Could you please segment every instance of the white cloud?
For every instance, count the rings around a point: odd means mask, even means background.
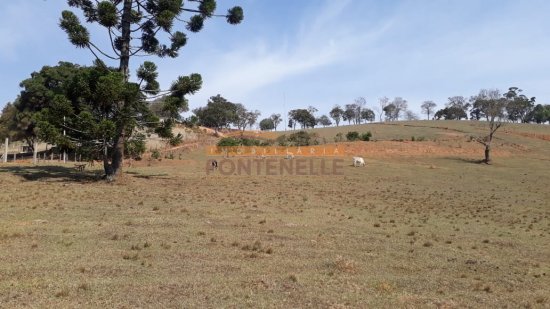
[[[202,106],[209,96],[219,93],[231,100],[239,101],[244,99],[249,94],[261,88],[284,80],[293,76],[299,76],[358,56],[358,51],[369,45],[390,28],[391,21],[369,31],[365,31],[357,24],[346,23],[345,12],[349,7],[351,1],[326,1],[322,7],[314,11],[311,16],[305,16],[295,36],[291,38],[273,37],[268,41],[262,38],[256,38],[234,50],[222,54],[212,55],[202,55],[203,58],[218,60],[206,62],[196,61],[198,63],[208,63],[207,68],[201,67],[200,71],[205,81],[203,89],[196,95],[191,98],[193,102],[199,102]],[[165,71],[167,76],[172,75]]]

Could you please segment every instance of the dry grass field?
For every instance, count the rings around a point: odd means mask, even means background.
[[[68,165],[0,164],[0,308],[34,307],[39,308],[109,307],[124,308],[191,308],[377,308],[465,308],[550,308],[550,140],[550,126],[532,125],[508,125],[496,136],[494,165],[477,164],[482,157],[483,146],[469,140],[469,136],[482,132],[482,124],[466,122],[416,122],[319,129],[319,134],[329,140],[338,132],[371,130],[376,141],[345,144],[349,152],[341,175],[306,176],[222,175],[219,171],[207,173],[204,149],[188,151],[182,159],[143,162],[127,169],[122,180],[113,184],[102,181],[99,167],[78,172]],[[353,168],[350,155],[363,154],[368,166]],[[411,136],[424,137],[425,141],[411,142]],[[313,164],[322,164],[318,157]]]

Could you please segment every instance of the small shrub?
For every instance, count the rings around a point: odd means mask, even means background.
[[[298,132],[290,134],[289,136],[283,135],[279,136],[276,140],[276,143],[280,146],[305,146],[316,145],[320,144],[319,136],[315,133],[309,133],[303,130]]]
[[[372,133],[369,131],[365,133],[363,133],[360,137],[360,139],[363,141],[370,141],[371,137],[372,137]]]
[[[335,143],[336,142],[340,142],[344,141],[343,134],[344,133],[339,132],[339,134],[338,132],[334,138]]]
[[[225,138],[221,138],[217,144],[217,146],[229,146],[227,147],[234,146],[239,146],[241,143],[240,139],[232,137],[223,137]]]
[[[272,142],[246,137],[234,138],[236,137],[223,137],[217,144],[217,146],[222,147],[248,146],[268,146],[272,144]]]
[[[262,142],[261,140],[255,139],[246,138],[242,138],[240,139],[241,145],[246,146],[260,146]]]
[[[151,158],[154,159],[160,159],[161,157],[161,156],[160,152],[156,149],[155,149],[151,151]]]
[[[349,142],[350,141],[354,141],[359,140],[360,137],[358,132],[356,131],[351,131],[346,134],[346,137]]]
[[[316,143],[315,142],[315,138],[318,136],[314,133],[309,133],[305,131],[301,131],[294,133],[290,134],[289,138],[289,142],[294,146],[308,146]]]
[[[282,146],[289,146],[289,144],[288,137],[286,135],[282,135],[278,137],[277,137],[276,141],[277,145]]]
[[[169,139],[168,141],[171,146],[177,146],[183,143],[183,135],[180,133],[177,134],[177,135],[170,138]]]

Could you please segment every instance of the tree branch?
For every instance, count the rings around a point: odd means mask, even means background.
[[[91,49],[89,46],[91,46],[93,47],[103,55],[108,58],[112,59],[113,60],[118,60],[121,58],[119,57],[114,57],[110,55],[107,54],[100,49],[94,44],[90,42],[88,47]],[[94,54],[95,56],[95,53]],[[97,59],[97,56],[96,57]]]
[[[97,54],[92,50],[94,49],[91,49],[89,45],[87,46],[88,48],[96,58],[98,61],[102,61],[102,59],[97,56]]]
[[[121,56],[119,52],[116,50],[113,39],[112,35],[112,31],[110,26],[108,30],[109,35],[110,43],[111,41],[111,46],[115,54],[119,57]]]

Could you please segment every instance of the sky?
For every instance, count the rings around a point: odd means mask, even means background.
[[[222,13],[236,4],[244,9],[244,20],[239,26],[228,25],[222,17],[208,20],[200,33],[188,33],[188,42],[176,59],[162,59],[154,57],[131,59],[132,72],[145,60],[154,61],[159,69],[159,80],[162,89],[167,89],[178,76],[200,73],[203,79],[203,89],[188,98],[190,110],[206,105],[209,98],[218,94],[235,103],[242,103],[250,110],[259,110],[263,118],[275,113],[285,115],[291,109],[314,106],[318,109],[317,116],[327,114],[333,106],[353,103],[356,98],[365,97],[368,106],[378,114],[378,99],[385,96],[391,99],[401,97],[407,100],[410,109],[421,117],[420,106],[424,100],[432,100],[442,109],[448,97],[460,95],[467,97],[477,94],[481,88],[497,88],[504,91],[513,86],[523,89],[525,95],[537,98],[537,103],[550,104],[550,0],[385,0],[218,0],[218,11]],[[87,49],[78,49],[70,44],[65,33],[58,26],[61,10],[70,9],[64,0],[0,0],[0,107],[14,100],[21,90],[18,84],[45,65],[54,66],[60,61],[67,61],[90,66],[95,58]],[[91,40],[105,47],[107,32],[90,25]]]

